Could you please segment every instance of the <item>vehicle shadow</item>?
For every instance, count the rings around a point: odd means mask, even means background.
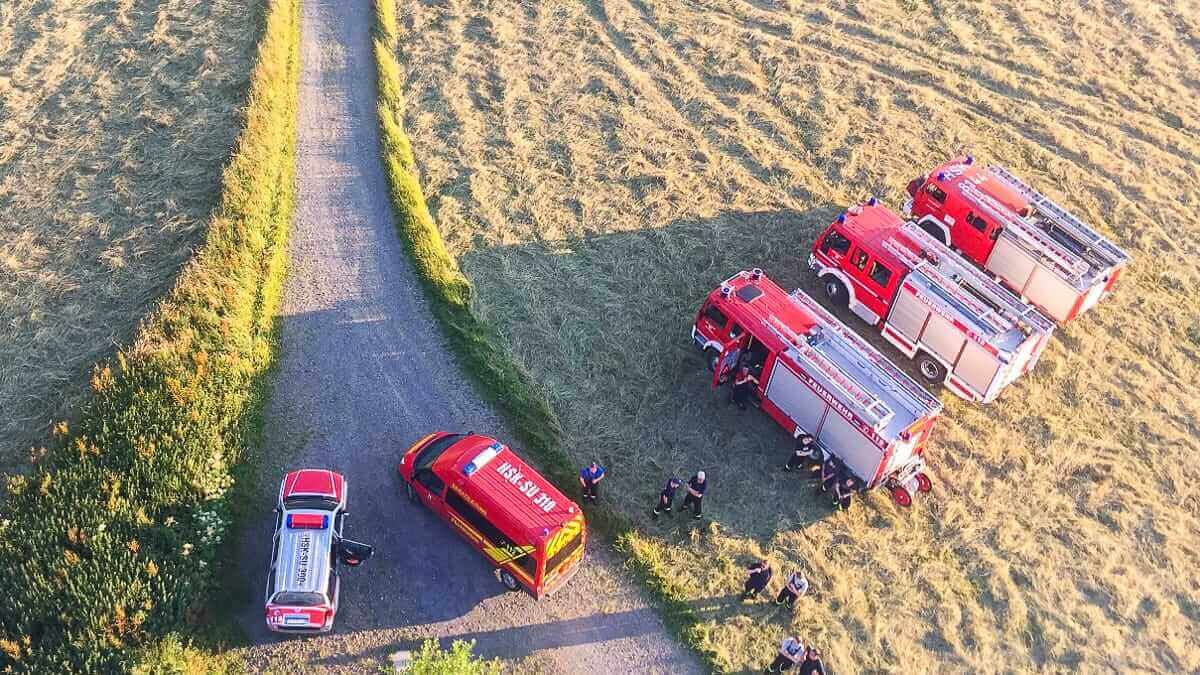
[[[509,661],[518,660],[541,651],[612,642],[662,630],[659,615],[651,606],[633,610],[595,614],[584,617],[539,623],[503,629],[441,634],[435,639],[441,649],[448,649],[457,641],[474,642],[474,655],[486,658],[497,658]],[[313,665],[332,668],[351,666],[365,662],[385,662],[398,652],[419,650],[425,639],[410,639],[381,644],[358,651],[343,651],[314,660]],[[702,619],[725,618],[741,612],[749,612],[750,606],[740,604],[736,594],[691,602],[693,614]],[[660,666],[669,671],[670,663],[644,663],[648,667]],[[766,605],[759,605],[759,612],[767,612]]]
[[[724,279],[740,270],[760,267],[784,289],[800,288],[829,307],[807,261],[813,240],[842,210],[844,206],[825,202],[809,209],[724,213],[710,218],[677,220],[664,227],[501,246],[480,246],[459,257],[464,271],[474,282],[483,312],[498,322],[517,356],[541,386],[553,391],[566,433],[563,446],[579,465],[597,457],[610,468],[606,497],[648,534],[663,536],[667,542],[681,542],[714,521],[730,536],[750,537],[765,548],[779,531],[801,529],[832,514],[828,500],[815,496],[811,484],[781,469],[794,442],[790,435],[759,410],[738,411],[726,386],[714,390],[707,362],[691,340],[690,329],[703,298]],[[694,524],[686,515],[655,519],[649,514],[661,485],[670,474],[685,478],[703,469],[711,480],[702,518]],[[834,309],[839,318],[913,376],[917,372],[877,332],[847,310]],[[891,510],[890,499],[882,494],[864,501],[867,509]]]

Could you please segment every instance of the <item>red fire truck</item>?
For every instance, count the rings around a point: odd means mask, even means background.
[[[826,228],[815,242],[808,262],[822,282],[829,299],[837,305],[846,306],[866,322],[881,329],[882,335],[909,358],[916,358],[921,375],[932,384],[944,383],[954,393],[970,401],[992,402],[1006,386],[1035,365],[1051,337],[1055,324],[914,224],[908,223],[872,198],[867,203],[851,207]]]
[[[1082,221],[999,166],[982,167],[969,156],[944,163],[929,174],[910,181],[907,189],[911,197],[903,209],[924,229],[988,271],[1060,324],[1070,320],[1092,307],[1111,290],[1130,259],[1126,253]]]
[[[837,457],[870,488],[886,487],[901,506],[910,505],[913,492],[930,490],[930,482],[923,472],[925,443],[943,406],[939,401],[803,292],[786,293],[758,269],[735,274],[710,293],[696,316],[692,332],[695,345],[708,356],[714,387],[725,381],[732,370],[743,365],[757,375],[756,395],[763,409],[790,433],[811,433],[825,451]]]

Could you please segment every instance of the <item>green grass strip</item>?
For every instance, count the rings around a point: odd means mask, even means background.
[[[133,345],[94,369],[92,395],[70,430],[63,422],[30,475],[10,477],[0,515],[0,569],[4,569],[0,606],[0,672],[108,672],[128,670],[159,652],[156,646],[194,633],[222,584],[218,573],[232,519],[231,488],[240,460],[260,435],[264,377],[274,355],[274,315],[285,267],[285,242],[292,215],[299,64],[298,0],[271,0],[245,109],[245,127],[223,176],[221,205],[209,224],[205,242],[164,299],[142,323]]]
[[[472,286],[446,248],[420,187],[419,171],[403,122],[405,106],[400,65],[395,55],[399,45],[395,0],[375,0],[376,18],[374,48],[377,65],[382,152],[398,227],[444,331],[466,369],[475,377],[486,399],[504,413],[517,435],[551,481],[573,493],[578,470],[562,447],[560,424],[548,401],[504,348],[497,330],[481,321],[472,310]],[[588,505],[586,511],[591,529],[608,537],[629,560],[635,575],[651,593],[666,623],[679,639],[697,651],[712,670],[720,670],[712,652],[703,647],[696,629],[699,621],[682,592],[673,585],[669,571],[650,547],[639,545],[630,519],[609,506]]]

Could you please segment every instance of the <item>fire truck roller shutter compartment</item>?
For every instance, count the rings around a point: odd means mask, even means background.
[[[936,314],[931,313],[922,336],[922,342],[933,354],[952,366],[956,363],[966,341],[961,331],[957,330],[948,320]]]
[[[873,482],[880,467],[883,452],[850,422],[832,409],[826,417],[818,438],[826,447],[837,448],[837,454],[848,467],[857,475],[869,484]]]
[[[989,390],[1000,365],[996,357],[981,346],[971,341],[966,341],[961,355],[953,370],[953,374],[964,381],[970,387],[985,397],[991,394]]]
[[[1004,280],[1019,294],[1023,294],[1026,287],[1036,267],[1036,261],[1028,254],[1007,237],[1002,235],[997,240],[985,266],[988,271],[992,272]]]
[[[1039,306],[1048,315],[1055,320],[1061,322],[1067,320],[1078,298],[1079,294],[1064,281],[1046,269],[1039,267],[1034,272],[1026,287],[1024,295],[1029,298],[1032,303]]]
[[[930,314],[930,310],[914,296],[907,286],[901,288],[888,319],[888,324],[894,328],[914,344],[919,341],[923,329]]]
[[[826,414],[827,404],[793,372],[777,359],[766,392],[767,398],[778,407],[806,432],[814,435],[818,433],[822,419]]]

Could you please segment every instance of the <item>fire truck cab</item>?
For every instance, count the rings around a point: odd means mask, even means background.
[[[991,273],[1011,289],[1061,324],[1088,310],[1111,291],[1130,258],[1125,252],[1086,224],[1000,166],[979,166],[971,156],[953,159],[908,183],[909,198],[903,209],[920,227]]]
[[[1034,367],[1053,334],[1054,323],[913,223],[907,223],[873,198],[864,204],[853,206],[831,223],[815,241],[808,263],[821,280],[829,299],[836,304],[850,307],[856,315],[881,330],[882,335],[908,357],[917,360],[920,374],[932,384],[944,383],[954,394],[971,401],[990,402],[1016,378]]]
[[[715,388],[740,364],[758,376],[754,391],[763,410],[790,433],[808,432],[823,450],[839,459],[868,488],[885,487],[900,505],[910,505],[913,492],[929,490],[930,482],[923,472],[925,443],[943,406],[940,402],[803,292],[786,293],[758,269],[736,273],[709,294],[696,316],[692,331],[695,346],[707,354]]]

